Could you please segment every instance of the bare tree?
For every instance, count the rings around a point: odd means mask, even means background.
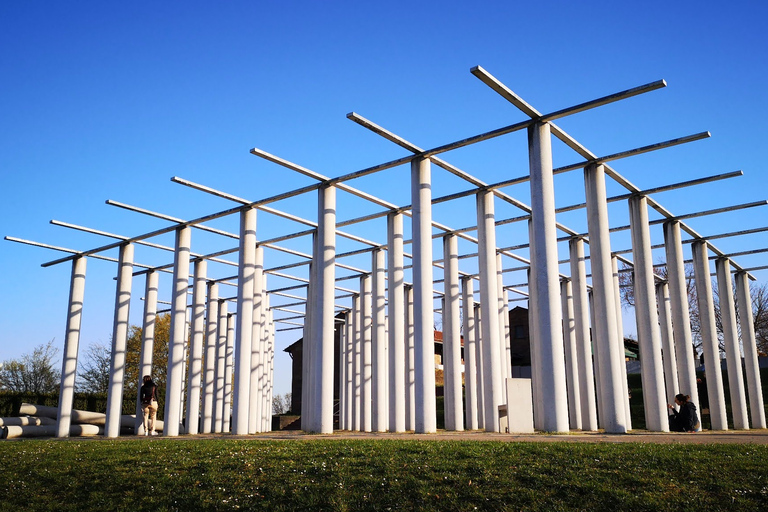
[[[23,355],[19,360],[4,361],[0,367],[0,389],[6,391],[28,393],[53,393],[58,391],[60,380],[60,371],[55,368],[55,360],[58,350],[53,344],[53,339],[46,344],[42,344],[34,348],[32,353]]]
[[[757,343],[758,352],[764,355],[768,353],[768,284],[750,284],[750,289],[752,301],[753,322]],[[694,282],[693,266],[686,263],[685,268],[686,287],[690,316],[691,329],[694,347],[697,352],[701,353],[701,326],[696,288]],[[619,275],[621,301],[624,307],[634,307],[633,273],[630,266],[622,264]],[[712,288],[716,329],[721,353],[724,351],[723,331],[717,282],[713,280]],[[656,274],[663,279],[667,279],[668,274],[666,266],[655,267]],[[737,321],[737,329],[740,337],[740,325]],[[736,314],[739,315],[738,304],[736,304]]]
[[[291,393],[288,393],[284,395],[274,395],[272,399],[272,410],[273,414],[278,415],[288,413],[291,409]]]
[[[90,345],[85,352],[80,372],[78,374],[78,380],[77,385],[78,391],[93,393],[106,393],[108,389],[111,360],[111,348],[107,345],[103,343],[95,343]]]

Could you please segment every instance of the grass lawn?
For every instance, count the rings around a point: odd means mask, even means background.
[[[604,510],[747,511],[768,510],[768,445],[672,445],[668,444],[514,443],[466,441],[334,440],[282,441],[152,439],[118,440],[11,440],[0,444],[0,462],[3,468],[0,495],[3,510],[98,510],[102,511],[283,510]]]

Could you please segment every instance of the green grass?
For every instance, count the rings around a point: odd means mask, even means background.
[[[29,440],[0,443],[0,462],[3,468],[0,493],[3,510],[146,510],[150,511],[287,510],[600,510],[751,511],[768,509],[768,446],[740,445],[606,444],[551,442],[530,443],[363,440],[312,440],[277,441],[153,439],[122,440]]]

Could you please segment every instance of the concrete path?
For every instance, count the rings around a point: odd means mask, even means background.
[[[184,435],[174,438],[180,440],[215,439],[263,440],[279,441],[284,440],[307,441],[317,440],[348,439],[373,440],[380,439],[434,441],[485,441],[508,442],[580,442],[603,443],[653,443],[708,444],[768,444],[768,429],[754,430],[726,431],[705,431],[697,433],[660,433],[636,430],[626,434],[607,434],[599,432],[556,434],[527,434],[523,435],[475,431],[469,432],[451,432],[439,431],[435,434],[393,433],[366,433],[337,431],[331,434],[309,434],[302,431],[279,431],[253,435],[210,434]],[[119,439],[136,439],[160,440],[169,438],[160,436],[151,438],[130,436],[126,436]]]

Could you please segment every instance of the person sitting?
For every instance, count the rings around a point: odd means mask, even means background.
[[[672,413],[669,417],[670,431],[677,432],[693,432],[698,430],[699,426],[699,421],[696,406],[690,401],[690,396],[681,394],[676,394],[675,401],[680,410],[676,410],[670,403],[668,406]]]

